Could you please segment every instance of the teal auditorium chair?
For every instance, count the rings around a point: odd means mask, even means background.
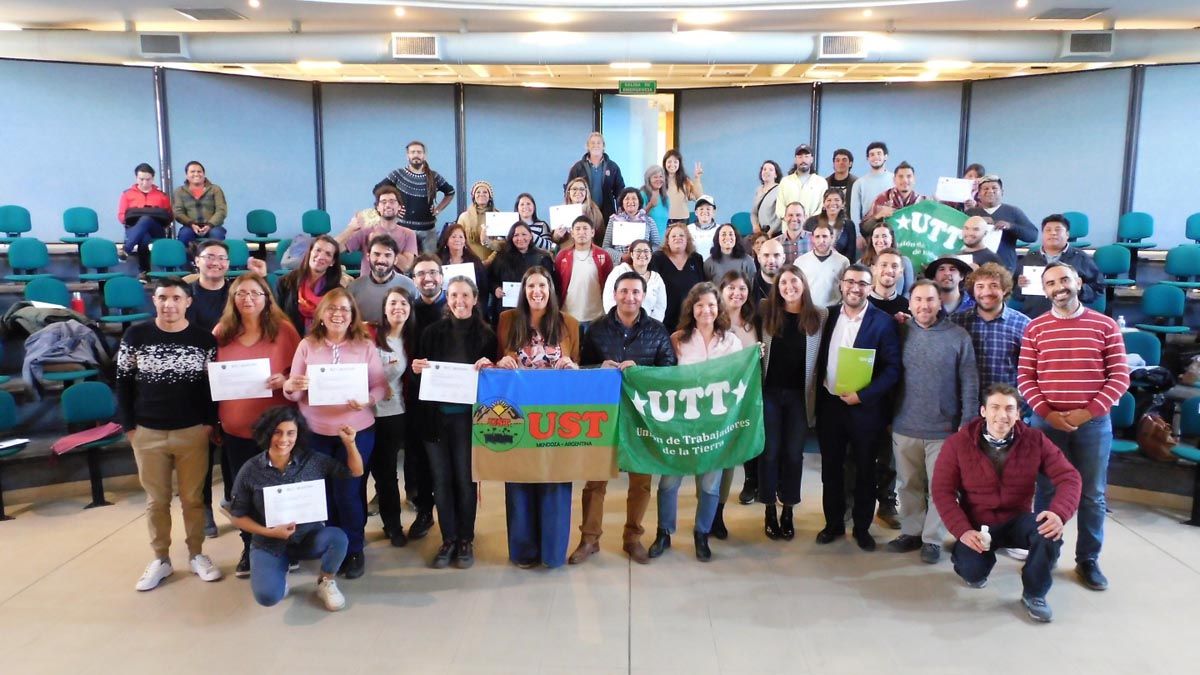
[[[69,307],[71,298],[69,290],[65,283],[54,277],[40,277],[29,282],[24,289],[24,298],[29,301],[36,301]]]
[[[1103,314],[1108,314],[1108,309],[1107,296],[1104,294],[1097,294],[1093,301],[1086,303],[1082,303],[1088,308]]]
[[[1131,254],[1128,249],[1117,245],[1110,245],[1097,248],[1094,253],[1093,260],[1103,277],[1101,281],[1105,287],[1105,293],[1108,303],[1112,304],[1114,297],[1114,289],[1118,287],[1126,287],[1135,285],[1136,281],[1128,277],[1131,259]]]
[[[188,262],[186,247],[183,243],[175,239],[157,239],[152,242],[151,249],[151,262],[152,268],[160,268],[149,272],[149,277],[154,279],[170,277],[181,277],[188,274],[187,268]]]
[[[1082,249],[1091,247],[1091,243],[1082,238],[1089,236],[1090,226],[1088,216],[1081,212],[1069,211],[1062,214],[1069,221],[1069,244],[1077,248]]]
[[[225,241],[228,248],[229,268],[226,273],[226,277],[231,278],[239,276],[247,271],[247,267],[250,256],[250,252],[248,244],[244,241],[235,239],[230,239]]]
[[[0,436],[6,437],[10,431],[16,427],[18,422],[18,413],[14,397],[9,392],[0,390]],[[17,454],[27,447],[27,442],[0,449],[0,460]],[[13,519],[6,514],[3,499],[3,464],[0,462],[0,522]]]
[[[730,221],[737,231],[740,236],[747,236],[752,232],[753,228],[750,212],[741,211],[733,214]]]
[[[123,328],[132,323],[152,318],[152,313],[141,311],[145,305],[146,297],[144,288],[138,280],[127,276],[119,276],[109,280],[104,284],[103,295],[103,305],[107,313],[99,317],[99,321],[105,325],[115,325]]]
[[[328,213],[320,209],[313,209],[307,211],[302,214],[302,231],[307,234],[314,237],[332,232],[331,219]]]
[[[63,214],[63,229],[70,235],[60,238],[60,242],[74,245],[78,247],[88,240],[89,236],[99,231],[99,225],[97,213],[93,209],[86,207],[73,207],[65,210]]]
[[[1122,334],[1126,352],[1141,356],[1148,366],[1156,366],[1161,364],[1162,345],[1156,335],[1140,330],[1130,330]]]
[[[1172,334],[1189,334],[1192,329],[1183,324],[1186,300],[1184,291],[1177,287],[1164,284],[1156,284],[1146,289],[1143,295],[1141,308],[1144,315],[1154,323],[1136,323],[1136,328],[1155,334],[1165,343],[1166,336]]]
[[[1195,465],[1193,488],[1193,500],[1190,520],[1184,521],[1187,525],[1200,526],[1200,446],[1182,443],[1175,446],[1172,450],[1172,454],[1179,458]],[[1200,439],[1200,401],[1200,397],[1191,397],[1183,403],[1180,412],[1180,438]]]
[[[80,261],[85,271],[79,274],[80,281],[97,281],[102,285],[107,281],[114,278],[125,276],[122,272],[111,270],[120,266],[120,261],[115,243],[109,240],[98,237],[89,237],[80,245]]]
[[[342,251],[339,256],[340,263],[344,266],[347,275],[357,278],[361,271],[361,265],[363,257],[362,251]]]
[[[1112,454],[1131,454],[1137,452],[1139,446],[1135,440],[1129,440],[1115,437],[1117,432],[1127,431],[1133,428],[1135,424],[1135,400],[1132,394],[1128,392],[1123,393],[1117,404],[1110,410],[1110,418],[1114,434],[1111,449]]]
[[[1169,279],[1159,282],[1188,290],[1200,288],[1200,245],[1194,244],[1183,244],[1172,249],[1167,253],[1164,270]]]
[[[0,206],[0,231],[6,236],[0,236],[0,244],[10,243],[22,235],[32,230],[31,216],[28,210],[18,205]]]
[[[8,255],[9,265],[14,273],[5,276],[3,280],[24,283],[40,277],[53,277],[54,275],[44,271],[49,265],[49,254],[46,245],[36,238],[23,237],[12,240],[9,244]]]
[[[69,431],[73,432],[107,423],[113,420],[116,413],[116,402],[112,391],[105,383],[90,381],[73,384],[64,391],[61,397],[62,415]],[[86,508],[112,505],[105,500],[98,452],[105,447],[126,440],[123,431],[83,445],[70,452],[86,452],[92,491],[92,501]]]
[[[1191,215],[1187,218],[1185,226],[1185,237],[1200,245],[1200,212]]]
[[[291,238],[284,238],[276,245],[276,257],[278,261],[282,262],[293,239]]]
[[[278,230],[276,215],[271,211],[264,209],[255,209],[247,213],[246,220],[247,231],[252,235],[245,238],[246,244],[255,244],[257,247],[255,252],[258,257],[265,259],[266,253],[266,245],[278,243],[279,239],[271,236]]]
[[[1138,251],[1156,248],[1156,243],[1146,240],[1153,235],[1154,227],[1153,217],[1149,213],[1135,211],[1121,215],[1118,223],[1116,245],[1124,247],[1131,251],[1132,259],[1130,271],[1130,277],[1136,281],[1137,277],[1139,261]]]
[[[283,269],[278,269],[268,274],[268,281],[271,291],[275,295],[277,305],[278,303],[278,297],[279,293],[278,288],[279,279],[288,273],[290,271]]]

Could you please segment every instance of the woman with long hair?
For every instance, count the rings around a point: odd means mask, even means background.
[[[766,160],[760,166],[758,177],[759,185],[756,189],[753,207],[750,211],[752,224],[755,233],[765,233],[770,237],[775,237],[781,232],[782,224],[777,212],[776,200],[778,195],[779,182],[782,177],[782,171],[778,163],[772,160]]]
[[[816,379],[815,369],[822,328],[827,317],[826,309],[813,305],[806,276],[796,265],[788,264],[781,267],[767,299],[762,302],[763,372],[763,399],[765,440],[764,451],[758,459],[758,498],[765,506],[765,533],[768,538],[790,540],[794,537],[793,508],[800,500],[804,445],[809,431],[815,424]],[[776,501],[783,504],[782,514],[777,515]]]
[[[533,266],[524,273],[517,307],[501,313],[499,334],[501,358],[496,367],[511,369],[577,369],[580,356],[579,324],[572,316],[560,311],[552,277],[548,267]],[[552,568],[565,564],[570,534],[571,483],[510,483],[505,483],[506,509],[510,560],[519,567],[527,569],[539,564]]]
[[[554,269],[554,262],[550,254],[535,245],[535,237],[530,227],[523,222],[518,222],[511,227],[506,239],[506,244],[501,252],[496,255],[489,269],[490,292],[494,309],[493,319],[503,313],[504,299],[504,284],[522,281],[527,270],[538,265],[548,270]]]
[[[680,151],[676,149],[668,149],[662,158],[662,166],[665,172],[668,209],[667,225],[677,222],[687,223],[690,217],[689,203],[698,199],[704,193],[701,181],[703,170],[701,163],[696,162],[694,169],[694,179],[687,174]]]
[[[748,279],[753,279],[757,271],[757,265],[752,255],[748,254],[735,227],[731,224],[727,223],[718,226],[708,258],[704,262],[704,270],[707,280],[717,283],[723,279],[727,273],[735,271],[745,275]]]
[[[323,295],[333,289],[347,286],[351,279],[344,274],[339,259],[340,245],[331,235],[319,235],[312,240],[307,255],[303,258],[299,267],[280,278],[278,282],[278,295],[280,307],[288,316],[299,333],[304,336],[316,318],[315,310]]]
[[[595,229],[593,243],[600,245],[604,238],[607,221],[603,217],[602,212],[590,192],[590,187],[587,179],[583,177],[578,177],[568,181],[564,189],[564,205],[580,204],[583,208],[582,216],[586,216]],[[569,228],[559,230],[555,232],[555,239],[561,242],[569,239],[571,235]]]
[[[268,359],[271,373],[265,384],[273,393],[268,397],[218,401],[218,416],[222,432],[222,474],[230,483],[247,460],[262,451],[254,436],[252,426],[266,410],[274,406],[289,404],[282,393],[300,337],[293,325],[275,303],[266,279],[249,271],[235,279],[230,285],[226,307],[213,333],[218,343],[216,362]],[[251,533],[242,531],[243,553],[235,569],[235,576],[243,578],[250,574],[250,555]]]
[[[637,239],[629,246],[628,253],[629,262],[623,262],[615,267],[604,282],[602,297],[603,308],[606,314],[612,310],[616,303],[614,291],[616,280],[623,274],[630,271],[635,271],[646,281],[646,287],[642,307],[650,317],[663,322],[666,309],[666,288],[661,275],[650,268],[653,251],[651,244],[645,239]]]
[[[475,255],[483,262],[489,261],[496,250],[497,241],[487,236],[486,231],[486,213],[499,211],[494,204],[494,192],[490,183],[480,180],[473,184],[470,191],[471,203],[457,218],[456,223],[464,228],[467,244]]]
[[[533,246],[548,252],[553,253],[558,245],[570,238],[569,229],[565,228],[552,232],[550,226],[538,217],[536,199],[529,193],[520,193],[516,199],[514,205],[514,211],[518,214],[519,222],[527,226],[533,237]]]
[[[735,270],[726,273],[718,280],[724,312],[729,321],[729,332],[738,338],[744,349],[762,341],[756,305],[751,299],[754,277]],[[728,531],[723,518],[724,507],[728,499],[736,468],[731,467],[724,470],[722,474],[718,505],[711,532],[718,539],[727,539]],[[743,464],[745,479],[739,503],[751,504],[757,497],[757,486],[758,458],[754,457]]]
[[[829,227],[833,235],[835,249],[850,261],[854,263],[857,250],[857,229],[855,225],[849,218],[845,205],[843,192],[837,188],[829,188],[824,192],[821,210],[806,220],[803,227],[809,234],[819,225],[825,225]]]
[[[680,365],[697,363],[734,353],[743,348],[740,340],[729,331],[729,319],[723,310],[720,292],[710,281],[696,284],[689,292],[682,306],[679,329],[670,337]],[[712,555],[708,541],[719,502],[719,491],[723,470],[717,469],[696,477],[698,499],[694,528],[695,556],[702,562],[710,562]],[[678,506],[678,492],[683,476],[663,474],[660,478],[657,495],[658,523],[656,538],[648,551],[650,557],[659,557],[671,544],[671,535],[675,531]]]
[[[658,228],[658,236],[660,240],[664,235],[668,224],[667,220],[669,215],[669,199],[666,187],[666,173],[661,165],[653,165],[644,170],[644,184],[639,191],[643,207],[650,218]],[[622,206],[618,201],[618,207]]]
[[[473,545],[477,503],[477,485],[472,481],[471,460],[471,439],[472,417],[470,404],[438,403],[430,405],[437,417],[434,424],[437,440],[427,446],[433,476],[435,500],[443,542],[430,565],[435,568],[446,568],[452,561],[459,570],[471,567],[475,561]],[[477,370],[493,366],[497,353],[496,335],[483,319],[479,306],[479,288],[468,277],[456,276],[449,280],[446,290],[446,317],[424,329],[421,335],[417,358],[412,365],[413,373],[420,374],[433,361],[472,364]]]
[[[397,458],[399,450],[404,446],[406,453],[411,450],[405,446],[406,432],[406,412],[416,404],[416,389],[412,384],[410,363],[415,353],[417,332],[416,323],[412,316],[413,297],[402,287],[392,287],[382,300],[381,319],[373,332],[374,342],[381,362],[387,389],[384,397],[375,403],[376,438],[368,469],[374,481],[380,516],[385,534],[393,547],[403,547],[408,542],[401,523],[401,500],[398,485],[398,471]],[[364,480],[362,499],[366,497]],[[419,447],[410,451],[425,452]]]
[[[703,259],[696,251],[686,225],[676,223],[668,228],[664,244],[660,250],[654,253],[649,267],[663,278],[667,299],[663,322],[669,329],[677,326],[683,301],[693,286],[705,281]]]
[[[489,288],[487,268],[482,259],[469,247],[467,234],[464,227],[456,223],[447,226],[440,235],[437,246],[437,252],[443,265],[470,263],[473,267],[474,273],[474,281],[477,287],[485,289]],[[484,297],[481,309],[486,315],[490,307],[490,297]]]
[[[352,296],[345,289],[335,288],[325,294],[317,305],[313,326],[307,337],[301,341],[292,360],[291,373],[284,385],[284,394],[289,400],[297,402],[312,430],[310,441],[313,451],[345,463],[347,457],[339,435],[341,427],[348,426],[355,432],[355,443],[364,461],[369,464],[375,443],[375,419],[372,407],[387,395],[386,382],[379,355]],[[366,518],[365,502],[362,497],[365,479],[361,477],[331,482],[331,522],[346,531],[350,547],[341,572],[349,579],[360,577],[365,572],[364,533]],[[309,374],[313,369],[330,364],[365,364],[367,368],[367,401],[350,400],[343,404],[314,405],[309,402],[310,380]]]
[[[871,238],[863,255],[859,262],[869,267],[873,267],[880,251],[895,247],[895,237],[894,232],[888,224],[880,222],[871,230]],[[914,269],[911,262],[907,256],[902,256],[903,272],[903,279],[897,279],[896,288],[896,294],[907,297],[915,281]]]
[[[615,243],[618,224],[622,224],[622,229],[636,228],[633,239],[647,239],[654,248],[661,244],[658,226],[645,210],[642,196],[637,188],[627,187],[618,195],[617,203],[619,210],[610,217],[601,248],[612,251],[619,260],[625,255],[629,247],[629,243],[619,244]]]

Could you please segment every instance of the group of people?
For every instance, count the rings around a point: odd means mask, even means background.
[[[249,577],[257,602],[274,605],[287,593],[287,573],[300,559],[321,559],[317,593],[331,611],[345,604],[334,577],[357,578],[365,572],[366,474],[373,476],[385,535],[394,547],[425,536],[437,521],[443,540],[430,565],[471,568],[478,497],[471,474],[471,406],[419,400],[419,378],[432,361],[511,369],[661,366],[702,362],[751,347],[762,350],[764,446],[747,465],[739,502],[762,504],[766,538],[793,540],[806,441],[813,434],[820,446],[823,519],[816,543],[830,544],[850,533],[859,549],[875,550],[872,522],[900,531],[885,549],[938,563],[947,531],[954,537],[953,568],[971,587],[982,588],[1001,548],[1025,560],[1023,603],[1036,621],[1052,618],[1045,599],[1065,522],[1080,511],[1075,571],[1088,588],[1108,586],[1098,562],[1103,536],[1107,458],[1112,436],[1108,413],[1129,385],[1123,342],[1115,321],[1084,306],[1091,287],[1089,257],[1070,248],[1068,219],[1055,213],[1042,222],[1043,304],[1032,318],[1008,305],[1010,294],[1030,281],[1015,274],[1017,240],[1035,240],[1037,231],[1020,210],[1000,202],[1003,183],[974,165],[977,193],[965,209],[964,252],[917,269],[897,250],[887,216],[919,200],[911,165],[886,172],[887,145],[868,146],[869,175],[855,178],[850,151],[838,150],[830,179],[811,174],[812,149],[799,145],[792,174],[764,162],[749,239],[715,218],[716,201],[701,192],[699,163],[689,178],[677,150],[646,172],[646,188],[626,188],[599,135],[591,134],[584,157],[569,170],[563,202],[584,205],[569,227],[549,228],[527,192],[516,198],[518,218],[503,239],[488,237],[484,224],[496,196],[484,180],[470,187],[472,205],[427,248],[433,230],[413,229],[411,218],[436,218],[454,190],[426,165],[423,144],[408,145],[408,163],[374,188],[375,206],[356,215],[342,234],[315,236],[299,265],[272,286],[260,268],[227,282],[228,249],[219,238],[198,242],[195,278],[159,280],[154,288],[155,318],[126,331],[117,358],[120,411],[147,492],[153,559],[136,586],[149,591],[173,572],[169,559],[172,474],[178,479],[192,572],[211,582],[222,573],[201,550],[205,534],[215,535],[211,506],[211,458],[220,454],[227,512],[245,541],[235,574]],[[580,540],[568,557],[571,483],[510,483],[505,486],[509,557],[519,567],[579,565],[599,551],[606,481],[588,481],[582,490]],[[630,472],[623,549],[638,564],[667,553],[677,526],[679,475],[659,478],[655,537],[648,547],[642,542],[653,477]],[[329,522],[266,526],[262,489],[317,478],[328,481]],[[728,538],[724,514],[736,467],[696,476],[695,556],[712,560],[711,538]],[[209,363],[269,359],[271,397],[212,402]],[[325,364],[366,364],[368,395],[342,405],[313,405],[310,372]],[[865,385],[845,391],[839,362],[867,354],[870,376]],[[347,276],[339,257],[350,249],[365,253],[359,278]],[[400,470],[416,513],[406,533],[401,522]],[[995,252],[980,243],[991,228],[1003,232]]]

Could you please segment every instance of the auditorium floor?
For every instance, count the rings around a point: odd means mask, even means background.
[[[291,576],[292,592],[278,607],[256,607],[247,582],[231,576],[241,543],[220,514],[221,536],[204,547],[228,576],[208,585],[186,571],[181,525],[176,507],[175,575],[153,592],[137,593],[132,588],[149,557],[142,492],[109,493],[116,506],[81,512],[82,499],[9,507],[16,519],[0,526],[0,673],[385,673],[636,673],[701,675],[708,673],[1046,673],[1194,673],[1187,638],[1200,621],[1200,529],[1179,525],[1180,513],[1115,502],[1102,561],[1112,587],[1103,593],[1088,591],[1073,580],[1074,522],[1049,600],[1056,617],[1051,625],[1033,625],[1019,606],[1019,563],[1002,557],[986,589],[969,590],[953,575],[947,554],[935,568],[921,563],[916,554],[888,554],[881,547],[894,533],[874,529],[881,551],[862,554],[850,540],[820,548],[812,541],[819,526],[819,459],[809,456],[795,542],[770,542],[761,533],[761,507],[728,505],[731,538],[713,545],[715,560],[707,565],[695,561],[689,532],[695,503],[690,480],[681,494],[681,535],[666,555],[647,566],[632,565],[619,549],[626,483],[616,480],[609,491],[602,552],[580,567],[525,571],[507,563],[502,488],[486,484],[478,526],[476,567],[467,571],[434,571],[425,566],[439,543],[437,533],[402,550],[388,547],[374,518],[368,527],[367,577],[340,583],[349,603],[341,614],[326,613],[314,600],[313,562]],[[653,533],[654,507],[646,518]]]

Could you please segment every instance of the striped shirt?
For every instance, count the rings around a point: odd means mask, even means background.
[[[1098,312],[1081,306],[1081,310],[1069,317],[1057,316],[1053,310],[1032,320],[1024,332],[1018,366],[1017,386],[1021,394],[1037,414],[1043,418],[1053,411],[1066,411],[1085,408],[1095,417],[1106,415],[1129,386],[1129,373],[1122,336],[1114,320]]]
[[[981,391],[998,382],[1016,386],[1018,381],[1017,366],[1024,332],[1030,321],[1026,315],[1005,305],[1001,314],[993,320],[987,320],[980,316],[976,307],[954,313],[950,318],[953,323],[962,327],[970,334],[976,357]]]

